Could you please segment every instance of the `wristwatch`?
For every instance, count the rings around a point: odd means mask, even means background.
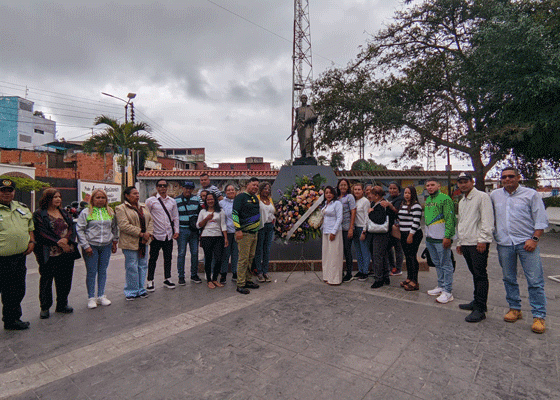
[[[539,237],[535,236],[534,235],[531,239],[536,242],[540,241],[539,240]]]

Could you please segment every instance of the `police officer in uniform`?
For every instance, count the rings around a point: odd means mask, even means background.
[[[0,290],[3,307],[2,311],[5,330],[21,330],[28,329],[30,323],[21,321],[22,312],[21,303],[24,297],[26,288],[26,256],[32,252],[35,244],[33,231],[34,227],[32,214],[28,208],[23,204],[13,200],[15,192],[15,183],[9,179],[0,179]]]

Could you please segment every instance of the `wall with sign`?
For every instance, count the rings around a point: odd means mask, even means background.
[[[107,194],[109,203],[118,202],[122,201],[122,189],[120,184],[114,184],[103,182],[95,182],[78,180],[78,201],[89,201],[92,193],[95,189],[103,189]]]

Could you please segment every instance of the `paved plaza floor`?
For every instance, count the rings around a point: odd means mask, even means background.
[[[370,288],[371,283],[354,281],[337,287],[326,286],[312,273],[295,272],[286,283],[287,273],[272,273],[273,281],[245,296],[236,293],[234,284],[228,280],[226,287],[210,290],[203,284],[188,283],[173,290],[163,288],[161,259],[156,272],[156,290],[149,298],[126,302],[122,293],[124,278],[123,259],[120,249],[111,262],[106,293],[113,305],[90,310],[86,308],[85,268],[81,260],[77,262],[70,302],[76,311],[70,315],[53,314],[49,320],[39,320],[37,265],[32,258],[28,258],[27,294],[24,300],[24,319],[31,322],[30,330],[18,332],[0,331],[0,398],[31,399],[399,399],[560,399],[560,284],[546,278],[546,293],[548,301],[547,330],[543,335],[532,334],[526,282],[520,271],[523,319],[513,324],[503,322],[507,304],[494,244],[489,259],[490,293],[488,319],[477,324],[466,323],[463,318],[469,313],[459,309],[458,304],[472,299],[472,278],[462,257],[458,257],[453,290],[455,301],[445,305],[438,304],[425,292],[436,285],[435,269],[420,273],[421,291],[405,292],[398,286],[403,277],[393,277],[391,285],[375,290]],[[545,234],[540,246],[546,275],[560,275],[560,233]]]

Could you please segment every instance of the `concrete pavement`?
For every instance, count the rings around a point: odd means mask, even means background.
[[[486,320],[475,325],[463,322],[467,313],[456,306],[472,299],[472,279],[463,258],[459,256],[454,282],[454,301],[445,305],[438,304],[424,292],[437,284],[435,270],[420,273],[421,291],[405,292],[397,285],[403,277],[393,277],[391,286],[370,290],[371,282],[352,282],[335,288],[320,283],[313,274],[297,272],[285,283],[286,273],[274,273],[272,282],[246,296],[237,294],[231,281],[223,288],[210,290],[204,285],[191,284],[171,290],[162,288],[163,265],[159,264],[156,273],[156,291],[149,298],[126,302],[122,293],[124,279],[123,258],[119,251],[111,262],[106,293],[114,304],[92,310],[86,309],[85,268],[80,260],[76,265],[70,304],[76,309],[72,315],[53,314],[49,320],[39,320],[38,277],[34,260],[28,257],[29,269],[23,319],[31,321],[31,329],[20,332],[0,331],[0,398],[31,399],[147,399],[449,399],[560,399],[560,284],[547,279],[546,292],[548,303],[547,332],[541,336],[530,332],[531,318],[525,279],[519,271],[524,319],[511,325],[503,321],[507,306],[494,244],[489,263],[490,286],[489,309]],[[547,233],[540,244],[546,275],[560,275],[560,233]]]

